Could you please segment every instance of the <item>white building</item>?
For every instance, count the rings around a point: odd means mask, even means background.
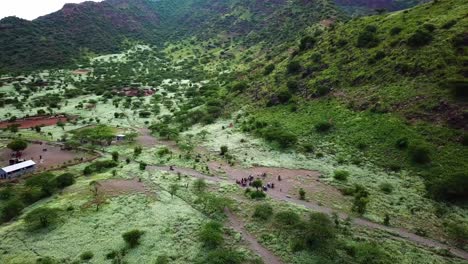
[[[0,169],[0,179],[9,179],[18,177],[24,174],[32,172],[35,170],[36,164],[34,161],[30,160],[22,162],[16,164],[5,167]]]

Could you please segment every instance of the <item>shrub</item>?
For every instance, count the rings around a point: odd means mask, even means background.
[[[248,86],[246,82],[244,81],[240,81],[242,82],[238,82],[232,85],[231,90],[231,91],[236,92],[242,92],[247,89]]]
[[[412,161],[418,164],[425,164],[430,163],[431,159],[430,158],[430,153],[428,148],[424,146],[413,146],[410,150],[410,156]]]
[[[275,127],[270,127],[268,128],[262,129],[262,136],[268,141],[272,141],[278,143],[281,148],[285,148],[289,147],[297,142],[297,136],[294,134],[288,131],[281,128]]]
[[[139,245],[141,236],[145,233],[144,232],[136,229],[134,229],[123,234],[122,237],[129,247],[132,248],[137,247],[135,246]]]
[[[93,173],[101,173],[107,170],[108,169],[115,167],[119,164],[112,160],[106,160],[104,161],[97,161],[93,163],[90,165],[86,166],[83,172],[85,175],[89,175]]]
[[[292,95],[288,90],[280,90],[276,95],[277,98],[280,103],[283,104],[287,103],[291,99]]]
[[[222,227],[222,225],[218,222],[211,221],[203,226],[201,229],[199,236],[201,241],[205,247],[212,249],[214,249],[220,246],[224,241]]]
[[[310,49],[315,45],[316,41],[312,36],[304,36],[300,41],[299,48],[302,52],[303,51]]]
[[[457,98],[463,99],[468,97],[468,79],[464,78],[460,78],[456,79],[452,79],[447,81],[447,85],[450,90],[452,91],[453,95]]]
[[[327,121],[321,121],[315,125],[315,130],[318,132],[322,133],[330,131],[333,127],[333,124],[331,122]]]
[[[80,255],[80,259],[86,261],[91,260],[94,256],[94,255],[91,251],[87,251],[85,252]]]
[[[379,43],[380,41],[376,35],[377,28],[376,27],[372,25],[368,25],[364,30],[359,33],[357,40],[356,46],[360,48],[371,48],[376,47]]]
[[[390,35],[394,36],[399,34],[402,30],[402,28],[400,27],[393,27],[390,31]]]
[[[32,229],[36,229],[48,227],[56,221],[58,217],[58,209],[50,208],[38,208],[33,210],[26,215],[24,219],[27,225]]]
[[[220,147],[220,155],[225,155],[228,151],[228,147],[224,145]]]
[[[301,230],[302,236],[303,241],[304,239],[304,244],[309,250],[313,250],[326,247],[335,239],[336,233],[333,221],[326,215],[322,213],[311,213],[309,219],[304,226],[305,226],[304,230]]]
[[[378,245],[374,243],[369,243],[365,242],[363,243],[359,243],[352,248],[352,254],[357,263],[376,264],[390,264],[394,262],[385,250],[384,250]]]
[[[288,90],[292,93],[298,92],[297,91],[299,87],[299,85],[297,81],[293,80],[288,80],[287,85]]]
[[[139,169],[143,171],[146,170],[147,164],[143,162],[142,161],[139,165]]]
[[[119,153],[117,151],[113,151],[112,154],[112,160],[116,162],[118,162],[119,158]]]
[[[343,170],[336,170],[334,173],[334,179],[341,181],[346,181],[348,177],[351,174],[347,171]]]
[[[429,191],[435,198],[445,200],[454,201],[461,200],[463,201],[468,200],[468,173],[464,172],[456,172],[451,174],[445,175],[430,181],[428,184]]]
[[[383,193],[389,194],[393,192],[393,185],[389,183],[381,183],[379,186],[381,191],[385,192]]]
[[[417,29],[408,39],[408,45],[410,45],[412,47],[420,47],[428,44],[432,41],[433,37],[432,37],[431,33],[425,30]]]
[[[265,203],[266,204],[260,204],[256,206],[253,215],[253,217],[258,219],[266,221],[266,220],[270,219],[273,213],[273,209],[270,205]]]
[[[17,199],[13,199],[6,203],[1,210],[0,217],[2,222],[7,222],[19,215],[24,207],[24,204],[18,200]]]
[[[459,245],[461,246],[465,245],[468,241],[468,224],[461,222],[454,222],[452,221],[447,224],[446,229],[447,227],[447,232],[452,239]]]
[[[168,148],[164,147],[160,149],[158,149],[157,154],[157,155],[161,157],[166,155],[170,154],[170,150]]]
[[[274,64],[270,64],[266,66],[264,70],[264,74],[265,76],[270,74],[274,71],[275,67],[275,65]]]
[[[199,193],[203,193],[205,190],[207,186],[207,185],[204,179],[196,179],[193,185],[193,188],[195,192]]]
[[[353,194],[354,198],[352,210],[359,213],[360,214],[364,214],[366,210],[366,207],[369,201],[369,194],[368,192],[363,186],[359,185],[355,185],[354,187]]]
[[[406,149],[408,147],[409,143],[408,139],[406,138],[401,138],[396,141],[395,146],[400,149]]]
[[[302,188],[300,188],[299,191],[299,199],[301,200],[305,200],[305,197],[306,193],[304,189]]]
[[[65,173],[58,176],[55,179],[55,180],[57,187],[62,189],[75,183],[75,179],[73,174],[69,173]]]
[[[274,218],[275,222],[275,224],[281,227],[288,228],[293,228],[300,224],[301,220],[299,215],[293,211],[288,210],[290,211],[282,211],[277,213]]]
[[[262,191],[258,190],[256,191],[250,192],[250,197],[253,199],[262,199],[266,197],[266,194]]]
[[[291,74],[295,74],[299,72],[301,69],[302,68],[299,62],[297,61],[290,61],[287,66],[287,72]]]

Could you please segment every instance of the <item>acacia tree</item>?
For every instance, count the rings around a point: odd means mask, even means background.
[[[27,143],[27,142],[21,139],[15,139],[6,146],[13,151],[17,152],[22,151],[26,149],[28,144]]]

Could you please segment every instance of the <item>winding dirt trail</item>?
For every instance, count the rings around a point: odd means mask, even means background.
[[[454,255],[464,259],[468,261],[468,252],[458,248],[444,244],[435,240],[417,235],[406,229],[387,226],[373,222],[363,218],[353,218],[351,223],[368,228],[376,229],[384,231],[398,238],[407,240],[420,245],[432,248],[437,248],[446,249]],[[266,193],[274,199],[281,201],[290,202],[299,205],[301,205],[314,211],[324,213],[330,215],[336,212],[341,219],[345,219],[350,215],[340,212],[338,212],[328,207],[320,205],[316,203],[297,199],[277,190],[270,190]],[[173,167],[172,170],[168,167],[164,166],[148,166],[147,170],[155,170],[164,171],[172,173],[181,173],[181,174],[203,179],[214,182],[228,182],[229,180],[219,178],[214,176],[210,176],[189,168],[185,168]],[[235,175],[229,174],[229,170],[227,172],[231,181]],[[237,167],[235,170],[239,170]]]
[[[249,245],[251,249],[259,255],[265,263],[270,264],[284,264],[278,257],[273,254],[267,249],[260,244],[258,242],[255,237],[252,236],[249,232],[245,230],[243,222],[234,215],[229,209],[225,209],[225,213],[229,220],[230,225],[233,229],[242,234],[242,236]]]

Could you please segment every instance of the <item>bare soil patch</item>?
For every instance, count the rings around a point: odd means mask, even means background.
[[[39,142],[35,143],[29,143],[27,148],[22,152],[21,158],[28,160],[30,159],[36,162],[39,170],[46,170],[65,165],[78,162],[82,160],[86,160],[92,157],[92,155],[84,152],[76,151],[71,151],[62,149],[61,146],[55,145],[50,145],[43,142]],[[0,163],[1,167],[9,165],[9,161],[12,157],[12,151],[6,148],[0,150]]]
[[[8,121],[8,120],[0,122],[0,129],[7,128],[8,126],[15,125],[19,125],[19,128],[22,129],[30,128],[38,126],[50,126],[55,125],[59,122],[63,122],[63,123],[67,122],[68,118],[66,116],[62,115],[57,115],[55,116],[35,116],[14,120],[16,121]]]
[[[145,186],[143,182],[141,182],[137,179],[128,180],[126,179],[111,179],[107,180],[101,181],[99,183],[98,190],[99,192],[109,196],[115,196],[132,193],[143,193],[148,195],[152,194],[151,190]]]

